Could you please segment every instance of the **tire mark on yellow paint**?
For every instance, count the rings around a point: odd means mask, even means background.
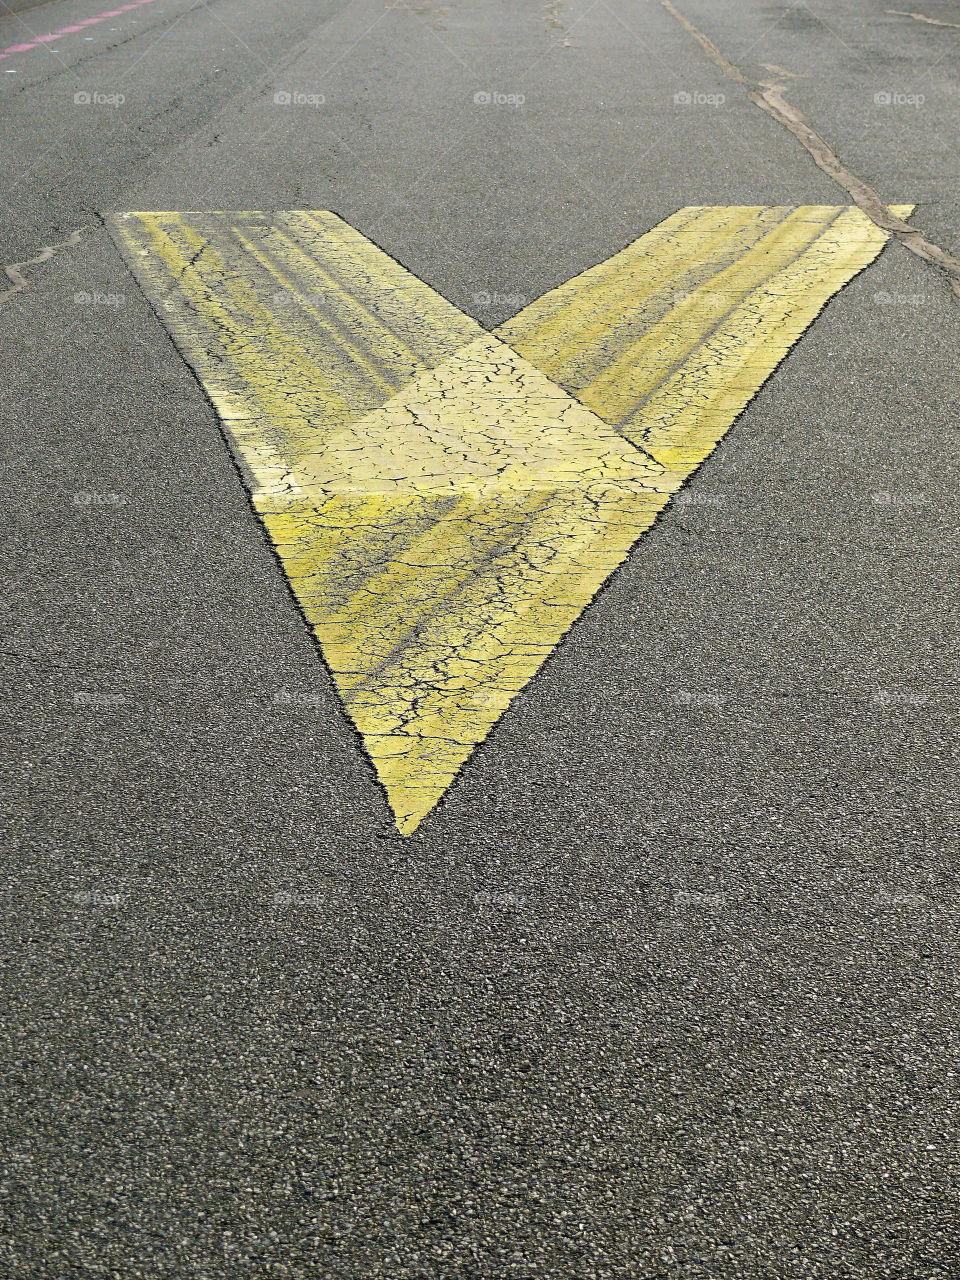
[[[826,303],[830,296],[876,257],[887,238],[857,210],[846,209],[803,253],[745,298],[706,339],[694,356],[662,382],[623,426],[623,431],[666,465],[686,476],[703,460]]]
[[[360,336],[363,348],[383,366],[393,390],[400,389],[423,365],[423,360],[414,349],[416,345],[385,322],[331,272],[325,270],[289,236],[271,230],[259,248],[237,228],[237,240],[291,293],[283,301],[302,306],[322,324],[325,320],[319,307],[324,306],[345,334],[353,332]]]
[[[572,331],[577,331],[578,368],[584,371],[577,385],[584,385],[590,373],[607,367],[619,348],[622,353],[635,333],[643,333],[672,309],[679,295],[695,293],[717,270],[734,262],[791,213],[789,207],[695,208],[681,210],[613,257],[549,292],[499,327],[498,334],[549,375],[577,394],[573,383],[565,382],[565,371],[569,371],[569,357],[566,347]],[[697,236],[697,255],[690,254],[690,236]]]
[[[449,356],[457,343],[464,345],[482,333],[480,326],[346,223],[329,212],[301,211],[277,214],[278,223],[297,239],[298,243],[355,296],[364,298],[366,305],[387,325],[416,350],[424,366],[433,367]]]
[[[376,397],[393,395],[403,383],[400,379],[390,377],[382,346],[377,346],[375,337],[368,332],[356,335],[368,340],[356,343],[350,335],[354,328],[338,308],[332,307],[322,310],[313,302],[305,300],[301,304],[304,314],[312,320],[317,328],[346,359],[370,383]],[[234,229],[238,248],[243,249],[286,290],[297,290],[293,279],[289,276],[238,229]],[[408,378],[417,365],[408,363],[399,376]]]
[[[595,287],[589,271],[530,305],[496,331],[528,359],[539,360],[547,345],[546,368],[559,384],[670,469],[686,477],[711,450],[831,295],[874,258],[888,238],[859,211],[845,206],[802,206],[779,214],[747,248],[740,238],[743,221],[734,209],[725,209],[724,231],[741,251],[728,266],[715,244],[716,231],[709,220],[691,220],[691,209],[676,215],[682,234],[656,241],[649,253],[661,260],[660,270],[668,282],[678,277],[686,260],[708,262],[692,291],[677,293],[667,310],[651,312],[643,335],[626,346],[612,339],[598,365],[594,319],[590,305],[577,308],[579,293],[590,299]],[[624,263],[624,276],[610,291],[622,296],[624,309],[641,288],[647,236],[616,257]],[[908,214],[910,206],[897,206],[897,213]],[[561,310],[552,293],[562,296]]]
[[[179,347],[199,374],[221,417],[229,424],[251,479],[258,508],[272,494],[290,495],[296,487],[291,470],[306,452],[315,451],[325,434],[333,435],[352,415],[378,407],[398,391],[425,362],[451,353],[482,330],[448,304],[438,307],[432,291],[393,263],[382,284],[366,255],[357,263],[352,241],[356,234],[342,235],[333,214],[323,226],[299,229],[306,242],[319,238],[324,245],[324,265],[351,258],[343,273],[355,289],[375,298],[381,290],[389,295],[388,315],[395,321],[406,313],[405,334],[430,329],[430,340],[421,344],[412,363],[395,350],[389,360],[390,319],[360,327],[339,302],[335,307],[317,305],[299,282],[285,277],[290,297],[278,302],[281,283],[259,244],[254,248],[255,222],[264,223],[266,215],[179,214],[158,212],[125,215],[112,222],[129,263],[148,284]],[[286,214],[284,231],[297,230],[297,215]],[[456,322],[443,329],[451,312]]]
[[[456,771],[523,685],[529,680],[677,485],[662,467],[628,443],[504,344],[485,334],[435,370],[427,371],[384,407],[361,417],[301,466],[300,492],[314,494],[318,511],[331,512],[377,492],[383,523],[394,529],[440,495],[457,499],[434,524],[427,524],[387,559],[374,563],[349,597],[327,595],[326,582],[299,585],[300,603],[314,627],[351,717],[362,733],[403,831],[410,831],[447,788]]]
[[[840,210],[819,211],[815,219],[808,218],[806,210],[796,210],[732,263],[693,290],[692,296],[683,298],[622,352],[612,352],[602,371],[573,387],[574,393],[606,420],[621,425],[630,421],[645,398],[691,355],[751,291],[795,259]]]

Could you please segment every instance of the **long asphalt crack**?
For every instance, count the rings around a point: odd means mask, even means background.
[[[926,239],[923,234],[893,213],[873,188],[850,170],[822,137],[813,129],[800,112],[784,99],[781,85],[767,81],[751,81],[669,0],[660,0],[661,4],[698,43],[728,78],[746,88],[750,100],[787,129],[808,151],[818,166],[851,195],[857,205],[878,227],[895,235],[906,248],[942,272],[956,299],[960,302],[960,260]]]
[[[891,15],[908,17],[920,22],[927,23],[931,25],[960,29],[960,23],[955,23],[933,18],[918,12],[908,11],[890,10],[888,9],[883,12]]]

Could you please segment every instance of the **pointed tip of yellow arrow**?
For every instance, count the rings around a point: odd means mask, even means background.
[[[399,834],[406,838],[413,834],[425,814],[429,810],[425,810],[423,814],[418,814],[403,818],[396,818],[396,823]]]
[[[414,812],[402,815],[398,815],[395,810],[395,821],[399,834],[405,838],[410,837],[416,830],[425,816],[433,809],[447,788],[443,787],[435,796],[421,803]],[[391,801],[391,808],[395,807]]]
[[[412,835],[422,821],[437,805],[475,745],[437,740],[416,740],[411,748],[398,754],[396,750],[396,739],[379,739],[372,735],[364,739],[379,780],[384,789],[400,835],[406,837]],[[493,723],[493,719],[480,735],[484,736]]]

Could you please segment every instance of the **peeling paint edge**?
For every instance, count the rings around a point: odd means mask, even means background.
[[[750,81],[670,0],[660,0],[661,4],[682,27],[687,30],[728,78],[747,87],[749,100],[786,128],[804,147],[823,171],[849,193],[856,204],[875,225],[895,236],[906,248],[943,273],[956,301],[960,302],[960,260],[930,242],[916,229],[894,214],[872,188],[845,166],[839,157],[798,111],[782,97],[782,86],[775,83]]]

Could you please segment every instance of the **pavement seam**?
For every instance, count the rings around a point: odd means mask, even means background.
[[[82,232],[88,228],[86,223],[69,234],[66,240],[57,244],[43,246],[35,257],[6,265],[3,270],[13,285],[0,293],[0,303],[25,289],[30,281],[22,275],[22,269],[44,263],[61,250],[75,245],[80,242]]]
[[[903,11],[886,9],[885,13],[892,15],[909,17],[919,22],[922,22],[937,26],[955,28],[960,29],[960,23],[954,23],[930,17],[920,13],[912,11]]]
[[[960,260],[926,239],[920,232],[895,215],[872,187],[847,168],[826,141],[815,131],[802,114],[783,98],[781,85],[768,81],[751,81],[669,0],[660,0],[661,4],[682,27],[688,31],[729,79],[747,87],[749,100],[786,128],[806,149],[820,168],[850,194],[857,206],[879,227],[895,236],[910,251],[935,267],[944,275],[956,301],[960,302]]]

